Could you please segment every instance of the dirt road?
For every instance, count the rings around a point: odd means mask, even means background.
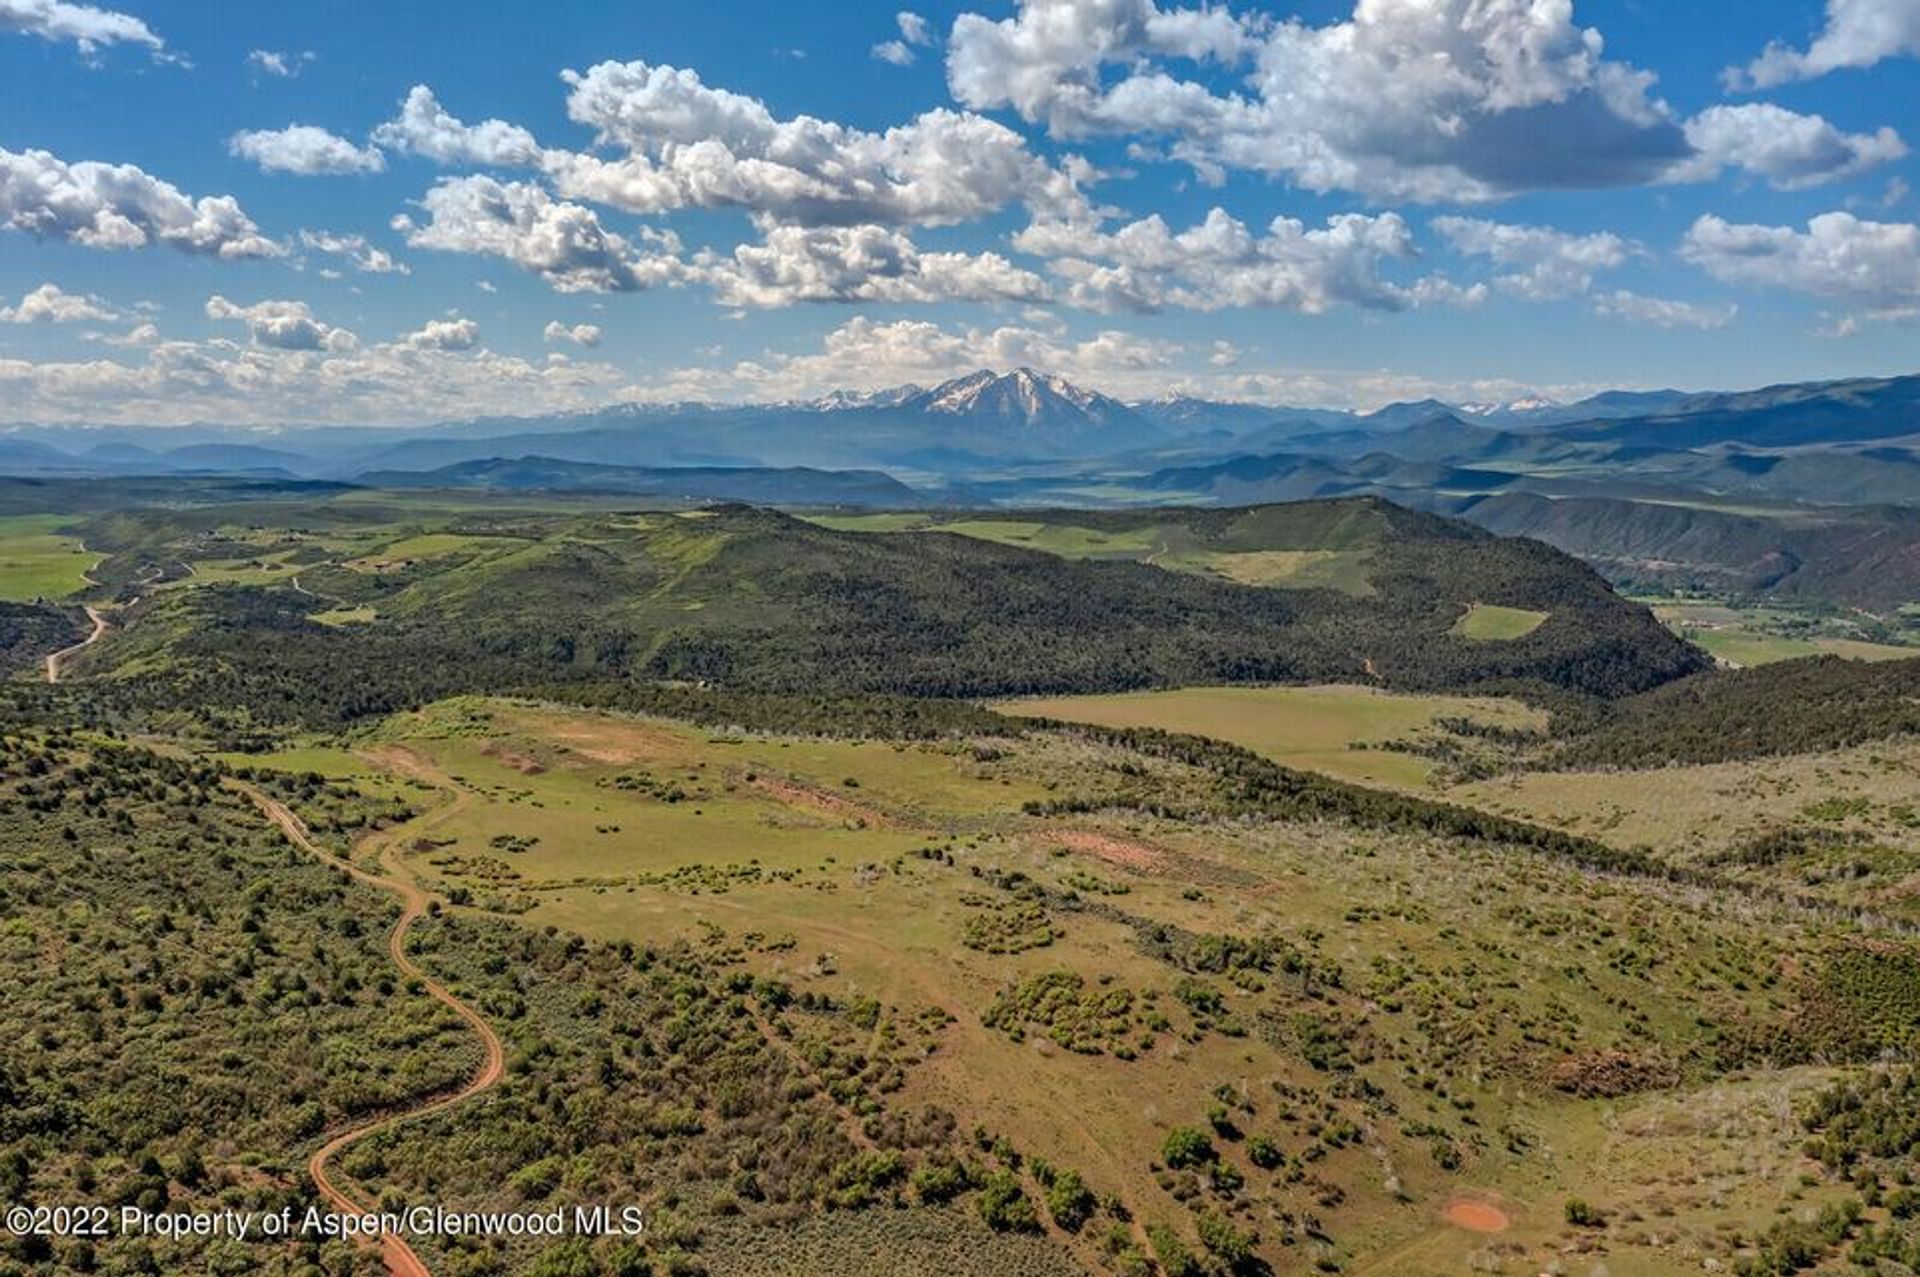
[[[365,883],[398,896],[403,910],[389,937],[389,957],[405,976],[418,981],[427,993],[460,1016],[480,1038],[486,1055],[481,1066],[461,1089],[340,1132],[315,1151],[308,1163],[309,1174],[320,1192],[334,1209],[348,1214],[372,1210],[332,1177],[329,1164],[346,1148],[373,1133],[452,1107],[488,1090],[500,1080],[504,1070],[504,1048],[499,1036],[485,1020],[414,962],[405,950],[406,932],[429,905],[429,894],[409,878],[394,852],[397,843],[390,841],[382,862],[389,874],[374,874],[318,846],[296,814],[284,804],[250,785],[236,783],[234,787],[244,794],[298,846],[310,854]],[[383,1257],[391,1277],[430,1277],[429,1271],[403,1238],[390,1233],[382,1236]]]
[[[67,658],[96,643],[110,628],[103,615],[89,604],[84,609],[93,626],[92,632],[83,641],[48,655],[45,659],[44,671],[46,681],[51,684],[59,682],[63,663]]]

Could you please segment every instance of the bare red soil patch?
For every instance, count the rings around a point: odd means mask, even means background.
[[[509,768],[524,775],[539,775],[547,770],[546,766],[537,759],[523,753],[495,744],[489,744],[481,748],[481,754],[494,758]]]
[[[765,794],[786,805],[846,820],[858,820],[872,828],[897,828],[899,823],[883,813],[841,795],[788,779],[759,775],[750,782]]]
[[[1505,1212],[1485,1200],[1476,1198],[1459,1198],[1448,1204],[1443,1213],[1443,1219],[1456,1227],[1473,1232],[1487,1234],[1503,1232],[1511,1225],[1511,1219]]]
[[[1167,856],[1163,852],[1143,844],[1092,831],[1074,830],[1048,834],[1050,841],[1069,850],[1090,855],[1107,862],[1146,873],[1160,872],[1166,868]]]
[[[628,722],[603,720],[556,722],[533,720],[521,723],[523,729],[563,745],[572,752],[597,763],[616,766],[678,758],[686,753],[686,744],[669,732]]]

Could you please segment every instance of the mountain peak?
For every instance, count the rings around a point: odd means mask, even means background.
[[[986,368],[949,380],[903,403],[930,413],[991,418],[1034,425],[1093,422],[1128,416],[1131,412],[1116,400],[1077,386],[1060,377],[1022,365],[1004,374]]]

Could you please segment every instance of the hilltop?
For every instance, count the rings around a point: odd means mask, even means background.
[[[108,515],[80,530],[107,557],[95,575],[130,601],[129,623],[104,643],[96,667],[129,669],[121,694],[242,707],[251,720],[337,721],[448,694],[608,679],[681,679],[740,690],[964,697],[1108,690],[1205,682],[1357,680],[1410,689],[1517,688],[1605,697],[1641,691],[1705,667],[1705,659],[1578,562],[1537,542],[1501,539],[1466,524],[1365,499],[1249,509],[1046,514],[1007,529],[988,517],[940,516],[879,530],[736,505],[678,514],[459,513],[432,530],[369,527],[379,509],[346,497],[332,503]],[[1458,628],[1474,608],[1502,609],[1534,618],[1516,636],[1491,642]],[[156,571],[185,583],[183,564],[202,589],[153,588]]]

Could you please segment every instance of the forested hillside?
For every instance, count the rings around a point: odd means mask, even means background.
[[[1722,670],[1684,680],[1582,715],[1564,726],[1579,733],[1551,756],[1558,765],[1651,767],[1672,763],[1701,763],[1826,750],[1920,731],[1920,659],[1871,664],[1820,656],[1746,670]]]
[[[462,691],[525,689],[609,678],[707,683],[734,689],[979,696],[1251,681],[1373,681],[1399,688],[1513,687],[1608,697],[1634,693],[1704,668],[1705,660],[1583,566],[1539,543],[1498,539],[1465,525],[1365,500],[1251,510],[1159,512],[1186,551],[1161,566],[1153,553],[1078,558],[972,536],[841,531],[746,506],[677,515],[461,517],[430,533],[349,557],[296,530],[233,529],[217,510],[108,516],[87,528],[88,540],[115,552],[100,571],[131,599],[126,622],[88,661],[110,676],[101,694],[152,707],[189,704],[238,724],[338,723]],[[1487,642],[1454,631],[1476,603],[1530,610],[1544,619],[1523,636]],[[1294,564],[1302,554],[1358,574],[1323,586],[1234,574],[1243,565]],[[371,509],[274,511],[288,521],[373,518]],[[180,579],[198,563],[222,565],[214,582]],[[1090,516],[1094,527],[1126,531],[1131,515]],[[149,588],[156,572],[196,588]]]

